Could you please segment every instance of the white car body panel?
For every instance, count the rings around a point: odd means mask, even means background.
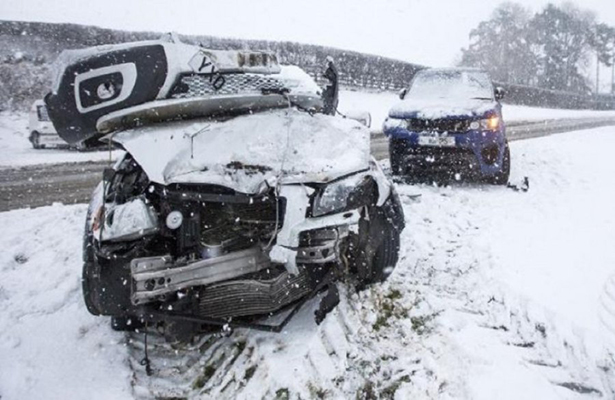
[[[40,107],[45,107],[43,100],[38,100],[33,103],[30,109],[28,122],[29,140],[32,141],[33,134],[37,133],[39,137],[38,141],[39,145],[46,147],[48,146],[57,147],[69,146],[57,133],[51,121],[47,118],[40,119],[38,109]]]

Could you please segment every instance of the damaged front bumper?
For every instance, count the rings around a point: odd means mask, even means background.
[[[369,207],[399,209],[396,197],[381,172],[368,170],[359,173],[359,181],[368,183],[359,185],[338,208],[328,207],[329,214],[314,216],[315,199],[323,198],[324,186],[286,183],[263,194],[248,195],[206,186],[145,186],[147,194],[129,198],[117,204],[108,200],[91,203],[89,229],[95,254],[92,269],[97,283],[95,301],[98,314],[116,316],[137,316],[143,319],[150,319],[160,315],[222,321],[232,318],[258,318],[276,313],[331,285],[348,271],[350,250],[355,247]],[[98,190],[96,197],[111,191],[117,178],[113,178]],[[344,190],[343,179],[332,183]],[[124,165],[126,172],[120,181],[131,171],[129,165]],[[169,216],[184,215],[176,221]],[[130,178],[138,182],[139,176]],[[358,179],[347,180],[354,184]]]
[[[286,274],[279,274],[288,277],[288,287],[298,283],[289,281],[295,277],[308,274],[310,267],[319,267],[327,263],[338,264],[342,262],[342,250],[350,231],[358,229],[359,211],[353,211],[338,215],[319,218],[318,222],[304,223],[296,227],[295,231],[300,244],[295,247],[286,247],[278,243],[269,251],[257,246],[223,255],[191,262],[175,262],[170,255],[136,258],[130,262],[131,286],[131,303],[136,306],[150,302],[164,300],[166,296],[196,286],[207,286],[236,279],[270,269],[276,264],[285,266]],[[260,281],[254,280],[256,286],[261,288],[263,293],[267,293],[269,285],[262,285]],[[246,286],[248,293],[250,284]],[[303,270],[298,266],[304,266]]]
[[[132,303],[136,305],[159,299],[163,296],[194,286],[203,286],[236,278],[248,274],[260,271],[271,266],[270,260],[260,248],[256,247],[208,259],[201,260],[183,265],[174,263],[170,256],[137,258],[132,260],[130,266],[132,281],[132,293],[131,297]]]

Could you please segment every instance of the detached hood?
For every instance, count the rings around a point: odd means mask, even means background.
[[[317,183],[326,182],[368,168],[370,157],[370,135],[368,130],[356,121],[317,114],[311,117],[308,113],[290,109],[270,111],[252,115],[242,116],[223,122],[197,120],[158,124],[120,132],[113,135],[112,140],[122,145],[144,169],[151,181],[166,185],[173,183],[197,183],[221,185],[245,193],[257,193],[267,181],[271,184],[278,178],[283,183]]]
[[[452,118],[450,119],[471,117],[478,118],[485,117],[495,110],[499,103],[492,100],[464,99],[454,98],[430,99],[414,99],[408,98],[393,106],[389,113],[389,117],[398,119],[413,118],[429,119]]]
[[[322,106],[318,87],[308,75],[297,67],[281,68],[275,55],[267,52],[210,50],[197,46],[161,40],[112,45],[62,52],[56,64],[56,76],[52,91],[45,98],[50,117],[59,135],[70,144],[80,143],[92,144],[105,134],[128,127],[164,121],[241,114],[269,109],[286,107],[290,101],[304,108],[318,111]]]

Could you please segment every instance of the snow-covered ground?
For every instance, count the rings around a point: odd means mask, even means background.
[[[318,327],[312,320],[316,300],[304,308],[280,335],[239,330],[227,338],[204,337],[196,345],[173,348],[150,336],[150,353],[155,375],[148,378],[139,362],[142,356],[142,334],[121,335],[110,330],[107,319],[88,316],[80,296],[81,238],[85,206],[56,206],[0,213],[0,309],[0,398],[5,399],[122,399],[183,396],[205,398],[371,398],[374,393],[382,398],[503,399],[550,399],[615,398],[615,361],[611,344],[615,336],[604,324],[615,321],[615,303],[604,290],[606,281],[615,273],[615,208],[610,204],[615,191],[611,183],[615,168],[610,156],[615,143],[615,128],[602,128],[512,143],[512,182],[529,177],[530,189],[526,194],[501,187],[463,184],[446,187],[398,184],[407,220],[400,263],[388,282],[357,294],[345,288],[340,306]]]
[[[12,114],[5,112],[0,112],[0,169],[10,167],[40,164],[48,164],[68,162],[97,161],[109,160],[109,151],[100,151],[80,152],[72,150],[48,149],[34,150],[28,140],[27,114],[23,113]],[[353,111],[369,111],[372,116],[371,131],[381,131],[383,121],[387,117],[389,110],[399,99],[396,93],[341,90],[339,108],[341,114]],[[566,118],[608,117],[615,117],[615,111],[569,110],[533,108],[520,106],[504,105],[504,116],[506,121],[529,121]],[[121,153],[117,151],[112,154],[113,160]]]

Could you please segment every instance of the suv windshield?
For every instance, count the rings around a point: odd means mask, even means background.
[[[487,74],[479,71],[439,70],[425,70],[418,73],[412,83],[406,98],[415,99],[439,99],[443,98],[464,99],[476,99],[493,100],[493,87]]]

